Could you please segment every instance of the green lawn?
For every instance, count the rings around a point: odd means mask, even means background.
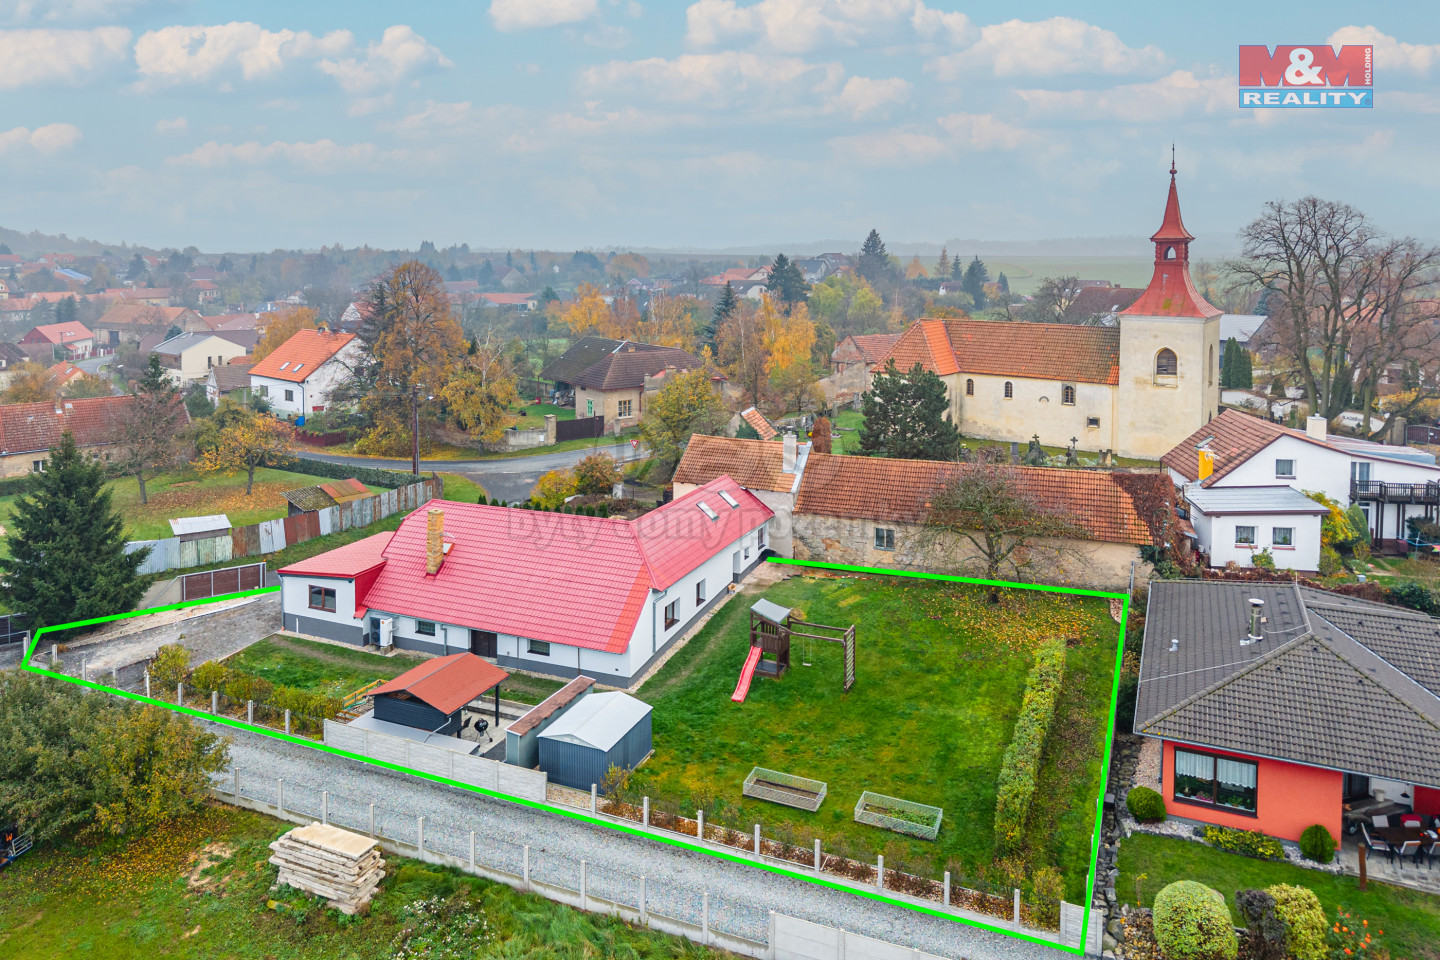
[[[543,418],[547,415],[555,415],[558,420],[572,420],[576,418],[575,407],[571,406],[560,406],[547,403],[533,404],[521,403],[511,408],[511,412],[517,414],[523,409],[526,413],[519,423],[520,427],[530,427],[543,426]]]
[[[439,474],[443,483],[443,498],[453,501],[470,503],[477,502],[480,496],[486,493],[481,485],[460,474],[450,473]]]
[[[1367,892],[1359,892],[1357,879],[1307,870],[1285,863],[1262,861],[1224,852],[1190,841],[1137,833],[1121,842],[1119,865],[1121,874],[1115,885],[1118,898],[1140,906],[1150,906],[1156,893],[1171,882],[1182,879],[1195,880],[1215,888],[1225,896],[1238,925],[1241,921],[1232,901],[1237,890],[1283,883],[1307,887],[1314,891],[1332,920],[1337,907],[1350,913],[1356,924],[1368,920],[1370,930],[1385,931],[1381,941],[1397,960],[1435,960],[1440,957],[1440,897],[1371,881]]]
[[[1370,575],[1380,577],[1392,577],[1405,579],[1432,580],[1440,579],[1440,562],[1424,559],[1412,559],[1408,557],[1376,557],[1370,559],[1371,566]]]
[[[367,915],[348,918],[288,888],[271,894],[277,871],[268,861],[268,844],[293,826],[255,813],[216,806],[137,838],[117,838],[96,846],[33,851],[0,876],[0,955],[33,959],[104,956],[109,960],[213,960],[389,960],[394,957],[523,957],[541,960],[719,958],[722,954],[604,917],[584,913],[452,870],[387,855],[387,874]],[[483,931],[446,918],[461,914],[484,918]],[[414,904],[438,897],[430,916],[416,914]],[[201,870],[193,861],[204,851],[213,864]],[[268,909],[270,899],[277,898],[284,909]]]
[[[1033,864],[1060,866],[1072,902],[1083,902],[1118,632],[1103,601],[1021,590],[1006,590],[998,607],[986,603],[983,592],[963,585],[864,579],[793,578],[766,591],[766,599],[803,609],[808,620],[837,625],[858,624],[856,684],[849,694],[842,694],[842,650],[838,644],[816,644],[809,668],[796,640],[790,672],[778,681],[756,677],[744,705],[729,700],[748,648],[748,609],[753,596],[731,601],[639,691],[653,706],[654,756],[639,770],[634,785],[640,792],[706,808],[715,819],[746,826],[759,820],[770,835],[791,830],[803,847],[820,835],[829,847],[864,860],[884,852],[888,862],[936,876],[948,866],[960,878],[977,879],[992,860],[996,781],[1038,640],[1057,635],[1072,638],[1064,694],[1045,759],[1026,840]],[[934,843],[853,822],[853,807],[865,789],[944,808],[942,830]],[[754,765],[828,782],[827,799],[816,814],[742,797],[741,783]]]
[[[832,454],[859,454],[859,431],[865,420],[863,412],[848,407],[840,412],[832,423]]]
[[[390,657],[279,634],[251,645],[227,660],[227,665],[264,678],[272,683],[342,698],[348,694],[377,680],[388,680],[423,662],[422,658],[399,653]]]

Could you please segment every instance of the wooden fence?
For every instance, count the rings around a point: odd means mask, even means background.
[[[181,601],[201,599],[260,588],[264,585],[265,562],[257,563],[180,576]]]
[[[604,432],[604,416],[599,416],[560,421],[556,422],[556,442],[578,439],[588,439],[602,436]]]
[[[267,554],[319,536],[368,525],[399,512],[408,512],[428,501],[442,496],[442,480],[432,477],[404,486],[321,510],[307,512],[235,528],[228,535],[184,542],[175,537],[152,541],[133,541],[127,544],[127,552],[150,546],[152,552],[138,570],[142,573],[154,573]]]

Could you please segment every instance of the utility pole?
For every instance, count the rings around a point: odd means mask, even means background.
[[[419,384],[412,384],[412,398],[411,396],[413,418],[412,423],[412,473],[418,477],[420,473],[419,405]]]

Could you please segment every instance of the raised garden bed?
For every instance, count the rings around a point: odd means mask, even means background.
[[[818,810],[826,796],[827,783],[755,766],[745,780],[742,789],[744,796],[776,803],[812,812]]]
[[[929,840],[936,840],[944,811],[940,808],[921,804],[868,791],[864,791],[856,805],[854,813],[854,821]]]

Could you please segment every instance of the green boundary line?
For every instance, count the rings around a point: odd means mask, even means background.
[[[880,892],[854,888],[808,874],[671,837],[654,835],[642,829],[595,818],[570,809],[505,794],[336,748],[326,744],[168,702],[32,666],[30,662],[46,633],[215,603],[226,600],[279,592],[280,586],[251,590],[41,628],[34,635],[21,664],[21,669],[89,689],[164,708],[205,721],[272,738],[522,806],[724,860],[1025,941],[1065,953],[1084,955],[1096,885],[1104,798],[1107,791],[1125,633],[1131,598],[1124,593],[1038,584],[1030,584],[873,567],[771,557],[766,562],[806,568],[961,583],[1120,600],[1122,605],[1100,786],[1097,797],[1091,847],[1092,859],[1088,876],[1079,947],[1061,946],[1040,938],[890,897]]]

